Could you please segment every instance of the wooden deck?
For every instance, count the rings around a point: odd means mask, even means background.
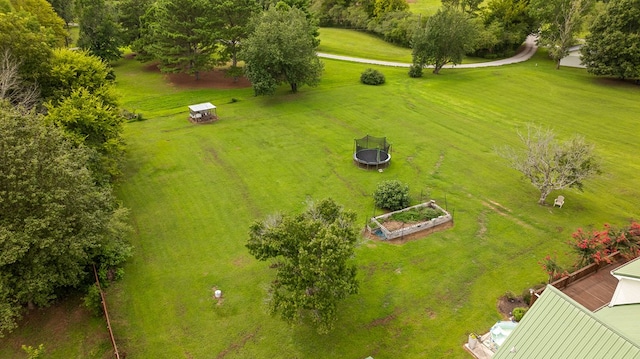
[[[561,291],[591,311],[595,311],[609,303],[619,281],[610,272],[624,263],[622,262],[616,262],[601,268],[596,272],[588,276],[570,284],[565,288],[561,289]]]

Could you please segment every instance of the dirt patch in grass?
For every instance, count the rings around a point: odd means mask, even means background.
[[[173,85],[180,88],[191,89],[204,89],[208,88],[221,89],[238,89],[252,87],[250,82],[245,76],[239,77],[236,81],[234,78],[225,76],[225,70],[217,69],[212,71],[200,72],[198,80],[192,75],[181,73],[175,74],[171,73],[165,74],[165,79]],[[157,63],[151,63],[144,66],[143,69],[150,72],[160,72]]]
[[[395,312],[387,316],[380,318],[378,318],[372,321],[364,326],[365,328],[369,329],[380,326],[384,326],[388,324],[392,321],[397,317],[398,313],[396,310]]]
[[[507,296],[503,296],[498,299],[497,308],[505,320],[511,320],[513,310],[518,307],[528,307],[528,305],[523,301],[522,297],[511,298],[507,298]]]
[[[254,338],[261,328],[259,327],[253,331],[244,335],[244,336],[237,341],[230,344],[226,349],[219,353],[216,357],[217,359],[221,359],[231,352],[236,351],[240,349],[245,346],[246,343],[250,340]]]

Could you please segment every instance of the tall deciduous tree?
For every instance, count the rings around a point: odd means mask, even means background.
[[[125,243],[126,211],[115,204],[109,188],[96,186],[86,165],[91,150],[83,146],[77,147],[70,143],[60,129],[50,125],[34,114],[23,114],[0,105],[0,194],[0,285],[0,334],[14,328],[24,305],[46,305],[55,297],[57,289],[80,286],[82,281],[87,278],[90,263],[113,265],[119,259],[126,258],[131,248]]]
[[[560,60],[568,55],[570,47],[574,45],[576,41],[575,36],[581,29],[582,24],[586,14],[593,8],[594,0],[531,0],[529,6],[532,15],[540,24],[540,29],[538,41],[539,45],[547,47],[549,51],[549,56],[556,62],[556,69],[560,68]]]
[[[586,42],[582,50],[582,60],[590,73],[597,75],[612,76],[624,79],[640,79],[640,0],[612,0],[607,3],[604,13],[598,16],[590,28],[590,32],[586,38]]]
[[[272,314],[279,313],[287,322],[294,322],[303,317],[310,317],[320,333],[325,333],[331,329],[337,317],[337,308],[339,301],[348,295],[357,293],[356,266],[351,263],[358,234],[354,227],[355,213],[347,211],[330,199],[326,199],[316,204],[312,204],[304,213],[296,216],[279,216],[263,222],[255,222],[250,229],[250,237],[246,246],[255,258],[262,261],[270,259],[276,262],[273,266],[277,271],[275,279],[271,284],[269,307]]]
[[[45,100],[52,102],[54,105],[62,101],[74,91],[83,88],[100,99],[104,103],[113,107],[117,107],[117,97],[115,93],[113,79],[112,71],[110,67],[98,57],[91,55],[84,51],[75,51],[63,48],[54,50],[49,61],[50,71],[44,76],[40,82],[42,90],[42,94]]]
[[[540,191],[539,204],[544,204],[546,198],[552,191],[572,187],[582,190],[584,180],[600,172],[599,162],[594,152],[594,146],[585,142],[584,138],[576,136],[564,143],[558,143],[552,131],[529,125],[527,134],[517,133],[525,148],[522,150],[517,150],[511,147],[506,147],[499,153],[503,158],[507,159],[512,167],[520,172]]]
[[[51,55],[52,48],[56,45],[57,41],[53,33],[48,29],[40,25],[36,17],[29,13],[24,11],[17,12],[14,11],[6,13],[0,13],[0,51],[4,51],[7,49],[11,52],[12,56],[20,61],[19,75],[27,82],[32,84],[37,83],[44,74],[48,73],[48,60]]]
[[[56,46],[64,46],[68,35],[63,19],[57,14],[51,4],[45,0],[11,0],[13,7],[16,11],[25,11],[35,16],[40,25],[49,30],[55,38]]]
[[[72,91],[70,95],[55,104],[50,102],[46,104],[48,111],[46,119],[57,126],[63,129],[68,138],[77,146],[86,146],[95,150],[87,163],[98,183],[108,183],[120,174],[119,166],[124,152],[124,144],[121,136],[124,119],[117,108],[103,102],[100,97],[94,95],[85,88],[81,88]]]
[[[537,26],[535,21],[528,11],[529,0],[491,0],[481,13],[480,19],[484,28],[481,32],[476,53],[476,55],[483,56],[491,54],[495,56],[511,56],[525,40],[527,36],[535,31]]]
[[[217,52],[216,41],[217,37],[216,20],[211,15],[214,3],[206,0],[187,0],[183,1],[165,0],[159,0],[145,17],[149,24],[149,29],[144,33],[148,38],[141,42],[144,46],[143,50],[147,52],[160,62],[160,69],[164,72],[178,72],[192,74],[198,79],[200,72],[210,69],[214,62],[213,55]],[[153,18],[148,17],[152,14]]]
[[[296,8],[283,7],[272,7],[256,18],[255,29],[243,43],[243,47],[240,56],[246,61],[245,72],[252,85],[256,95],[272,95],[281,83],[288,83],[293,93],[297,92],[299,86],[304,85],[314,86],[318,84],[323,70],[323,65],[316,53],[317,42],[313,35],[316,31],[315,27],[310,24],[304,12]]]
[[[121,42],[120,28],[116,20],[116,11],[112,3],[104,0],[76,0],[76,14],[78,15],[79,29],[78,47],[86,50],[90,53],[106,61],[111,61],[120,58],[121,54],[120,48]]]
[[[413,69],[421,69],[427,65],[434,65],[433,73],[437,74],[446,63],[460,64],[465,53],[473,51],[473,47],[475,43],[475,38],[476,28],[465,13],[451,6],[447,6],[439,10],[427,20],[425,27],[414,32],[412,40],[412,45]]]

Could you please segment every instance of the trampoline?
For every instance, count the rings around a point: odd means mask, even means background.
[[[391,157],[390,151],[391,145],[386,141],[386,137],[381,138],[368,135],[360,139],[355,139],[355,148],[353,158],[355,163],[362,167],[369,169],[370,168],[384,168],[390,163]]]

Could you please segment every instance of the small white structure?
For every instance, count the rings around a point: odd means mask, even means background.
[[[206,103],[197,104],[188,106],[190,114],[189,119],[193,122],[199,123],[204,122],[208,122],[212,121],[217,120],[216,106],[208,102]]]
[[[222,294],[221,290],[215,290],[214,293],[215,298],[219,299],[220,297],[221,299]]]

